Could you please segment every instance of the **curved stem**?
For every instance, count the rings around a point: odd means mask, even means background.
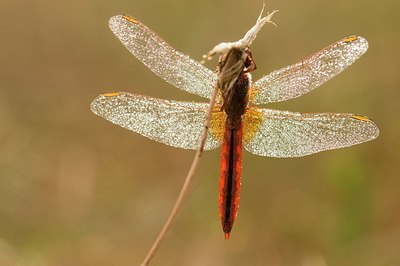
[[[161,231],[154,242],[152,246],[141,265],[142,266],[147,266],[155,254],[162,241],[165,237],[180,208],[187,193],[189,186],[192,181],[196,171],[202,155],[204,148],[211,119],[213,109],[215,101],[218,88],[219,87],[215,86],[213,93],[211,97],[208,109],[206,115],[205,119],[204,126],[201,136],[201,144],[196,153],[189,171],[187,175],[178,197],[172,210],[166,222]]]

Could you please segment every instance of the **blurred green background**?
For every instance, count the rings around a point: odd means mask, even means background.
[[[103,91],[128,91],[166,99],[204,101],[198,97],[176,89],[153,74],[129,53],[108,29],[108,18],[119,13],[129,14],[141,20],[177,49],[197,60],[218,42],[237,40],[255,23],[263,1],[135,1],[76,1],[11,1],[1,0],[0,6],[0,265],[139,265],[171,209],[195,152],[167,147],[114,125],[94,115],[89,108],[90,101]],[[353,0],[321,1],[316,0],[284,1],[267,1],[267,10],[280,9],[273,19],[279,27],[265,26],[253,44],[252,51],[258,67],[253,76],[255,80],[275,69],[294,63],[329,44],[352,34],[362,35],[369,40],[370,50],[350,68],[312,93],[293,100],[268,106],[277,109],[306,112],[348,112],[364,114],[374,119],[382,130],[378,140],[349,148],[326,152],[298,159],[272,159],[245,153],[240,210],[230,241],[224,240],[218,215],[217,198],[220,149],[208,152],[204,156],[188,197],[176,221],[154,260],[154,265],[259,265],[316,266],[337,265],[400,266],[400,162],[399,119],[400,3],[394,0],[378,1]],[[215,60],[207,65],[214,68]]]

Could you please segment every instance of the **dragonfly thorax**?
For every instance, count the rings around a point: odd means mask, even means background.
[[[236,81],[230,89],[225,92],[223,97],[224,101],[222,107],[225,112],[230,120],[236,121],[237,120],[241,120],[241,116],[245,113],[249,102],[248,92],[251,85],[251,73],[241,73]]]
[[[221,57],[218,67],[218,81],[223,99],[222,111],[223,109],[231,121],[240,121],[242,116],[245,112],[248,105],[248,94],[251,83],[251,74],[247,72],[255,70],[255,65],[250,52],[249,48],[241,49],[233,48],[225,55]]]

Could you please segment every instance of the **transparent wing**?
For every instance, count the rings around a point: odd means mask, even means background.
[[[254,90],[255,97],[251,100],[255,104],[261,104],[282,101],[298,97],[309,92],[335,76],[341,72],[366,52],[368,48],[368,44],[367,40],[359,36],[351,36],[334,43],[300,62],[272,72],[254,83]]]
[[[193,60],[187,56],[177,51],[168,44],[156,34],[138,20],[124,15],[119,15],[111,18],[109,22],[110,29],[131,53],[152,71],[169,83],[176,87],[191,93],[207,98],[211,96],[213,88],[217,81],[216,74],[198,62]]]
[[[97,97],[91,104],[91,110],[96,114],[115,124],[140,134],[153,140],[175,147],[186,149],[197,149],[200,144],[200,137],[203,127],[206,111],[209,104],[203,103],[183,102],[171,101],[153,98],[122,92],[118,93],[105,93]],[[210,131],[205,145],[205,149],[212,149],[218,147],[221,141]]]
[[[254,128],[254,125],[246,125],[246,121],[258,121],[258,125],[251,138],[245,140],[245,148],[252,153],[263,156],[278,157],[299,157],[327,150],[351,146],[375,139],[379,134],[379,130],[376,124],[368,118],[363,116],[351,114],[322,113],[308,114],[297,113],[267,109],[257,109],[259,119],[247,118],[244,119],[244,129],[249,128]]]

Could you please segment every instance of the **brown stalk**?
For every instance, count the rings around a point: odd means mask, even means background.
[[[218,89],[217,83],[212,94],[208,108],[205,119],[204,126],[201,136],[201,144],[197,150],[190,168],[174,206],[166,222],[163,227],[146,256],[141,266],[147,266],[152,258],[153,258],[162,241],[163,241],[173,222],[177,214],[181,207],[187,193],[190,184],[191,184],[201,158],[204,148],[212,115],[213,108],[215,104],[215,101]]]

